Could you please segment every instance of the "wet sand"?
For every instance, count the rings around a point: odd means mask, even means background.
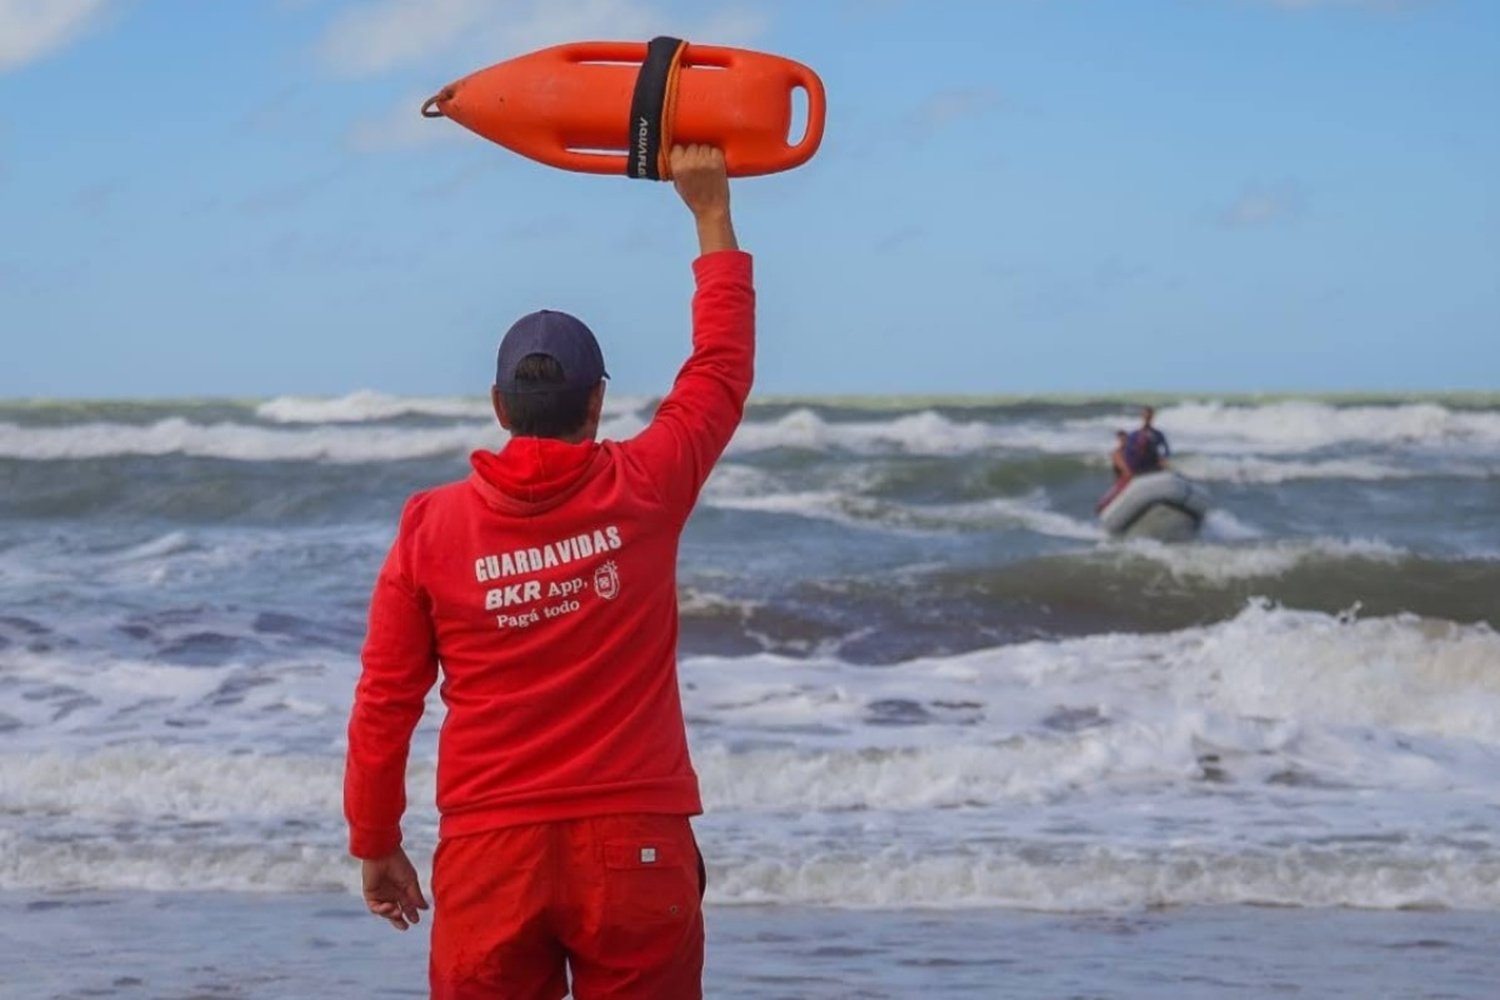
[[[1173,1000],[1283,997],[1493,1000],[1500,988],[1500,914],[1236,908],[1167,910],[1123,915],[1050,915],[997,911],[847,911],[711,906],[705,994],[726,1000],[894,1000],[898,998],[1067,998],[1071,1000]],[[402,935],[376,922],[348,895],[0,893],[0,995],[12,1000],[115,998],[119,1000],[263,1000],[425,997],[426,925]]]

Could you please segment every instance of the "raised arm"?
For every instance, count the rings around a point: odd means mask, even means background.
[[[694,217],[697,229],[700,255],[739,249],[731,218],[729,185],[722,152],[711,146],[674,147],[671,158],[674,186]]]
[[[685,519],[709,475],[740,422],[753,379],[755,298],[751,255],[739,250],[731,216],[729,187],[722,152],[709,146],[674,147],[670,158],[675,187],[695,220],[700,253],[693,263],[696,288],[692,304],[693,350],[647,428],[625,445],[626,455],[646,468],[663,499],[676,515]]]

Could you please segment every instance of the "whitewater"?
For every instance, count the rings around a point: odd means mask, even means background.
[[[1214,508],[1201,541],[1178,546],[1107,540],[1092,519],[1115,429],[1135,426],[1135,404],[1108,400],[756,400],[706,489],[683,540],[680,569],[682,695],[707,812],[695,822],[707,861],[712,996],[1493,996],[1500,968],[1490,949],[1500,915],[1500,400],[1478,397],[1153,399],[1177,467],[1209,488]],[[15,917],[0,920],[0,996],[423,996],[422,932],[402,938],[362,916],[341,811],[343,747],[369,590],[407,494],[467,474],[469,452],[502,443],[486,401],[357,395],[329,399],[0,402],[0,898]],[[414,858],[425,872],[437,832],[431,793],[442,704],[434,691],[413,747],[407,831]],[[654,399],[611,398],[601,434],[623,438],[646,426]],[[149,957],[130,929],[200,955],[195,963]],[[277,958],[257,966],[227,927]]]

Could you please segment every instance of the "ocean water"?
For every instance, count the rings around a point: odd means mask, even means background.
[[[713,997],[1500,997],[1500,571],[1500,399],[1471,398],[1155,400],[1179,468],[1208,487],[1215,505],[1202,540],[1179,546],[1106,540],[1091,520],[1116,428],[1134,425],[1134,407],[1118,400],[768,400],[754,403],[690,521],[680,556],[681,682],[707,813],[696,822],[709,867],[709,981]],[[467,474],[468,451],[501,443],[485,400],[395,398],[364,393],[336,399],[0,403],[0,997],[423,996],[425,928],[400,936],[361,912],[341,814],[343,741],[370,585],[409,492]],[[407,837],[424,875],[434,841],[433,740],[443,711],[435,691],[413,747]],[[645,425],[655,400],[611,399],[603,434],[623,438]]]

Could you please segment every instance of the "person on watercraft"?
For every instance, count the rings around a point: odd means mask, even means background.
[[[1130,477],[1131,471],[1126,455],[1129,436],[1127,431],[1120,429],[1116,431],[1116,446],[1110,457],[1112,468],[1115,474],[1117,483]]]
[[[1096,504],[1096,513],[1100,511],[1123,490],[1130,480],[1133,474],[1127,459],[1129,436],[1125,430],[1120,429],[1116,431],[1116,447],[1109,457],[1115,478],[1111,486]]]
[[[1126,462],[1132,474],[1136,475],[1165,470],[1168,466],[1170,447],[1164,434],[1157,428],[1153,426],[1154,410],[1150,405],[1142,408],[1142,426],[1128,436],[1124,449]]]

